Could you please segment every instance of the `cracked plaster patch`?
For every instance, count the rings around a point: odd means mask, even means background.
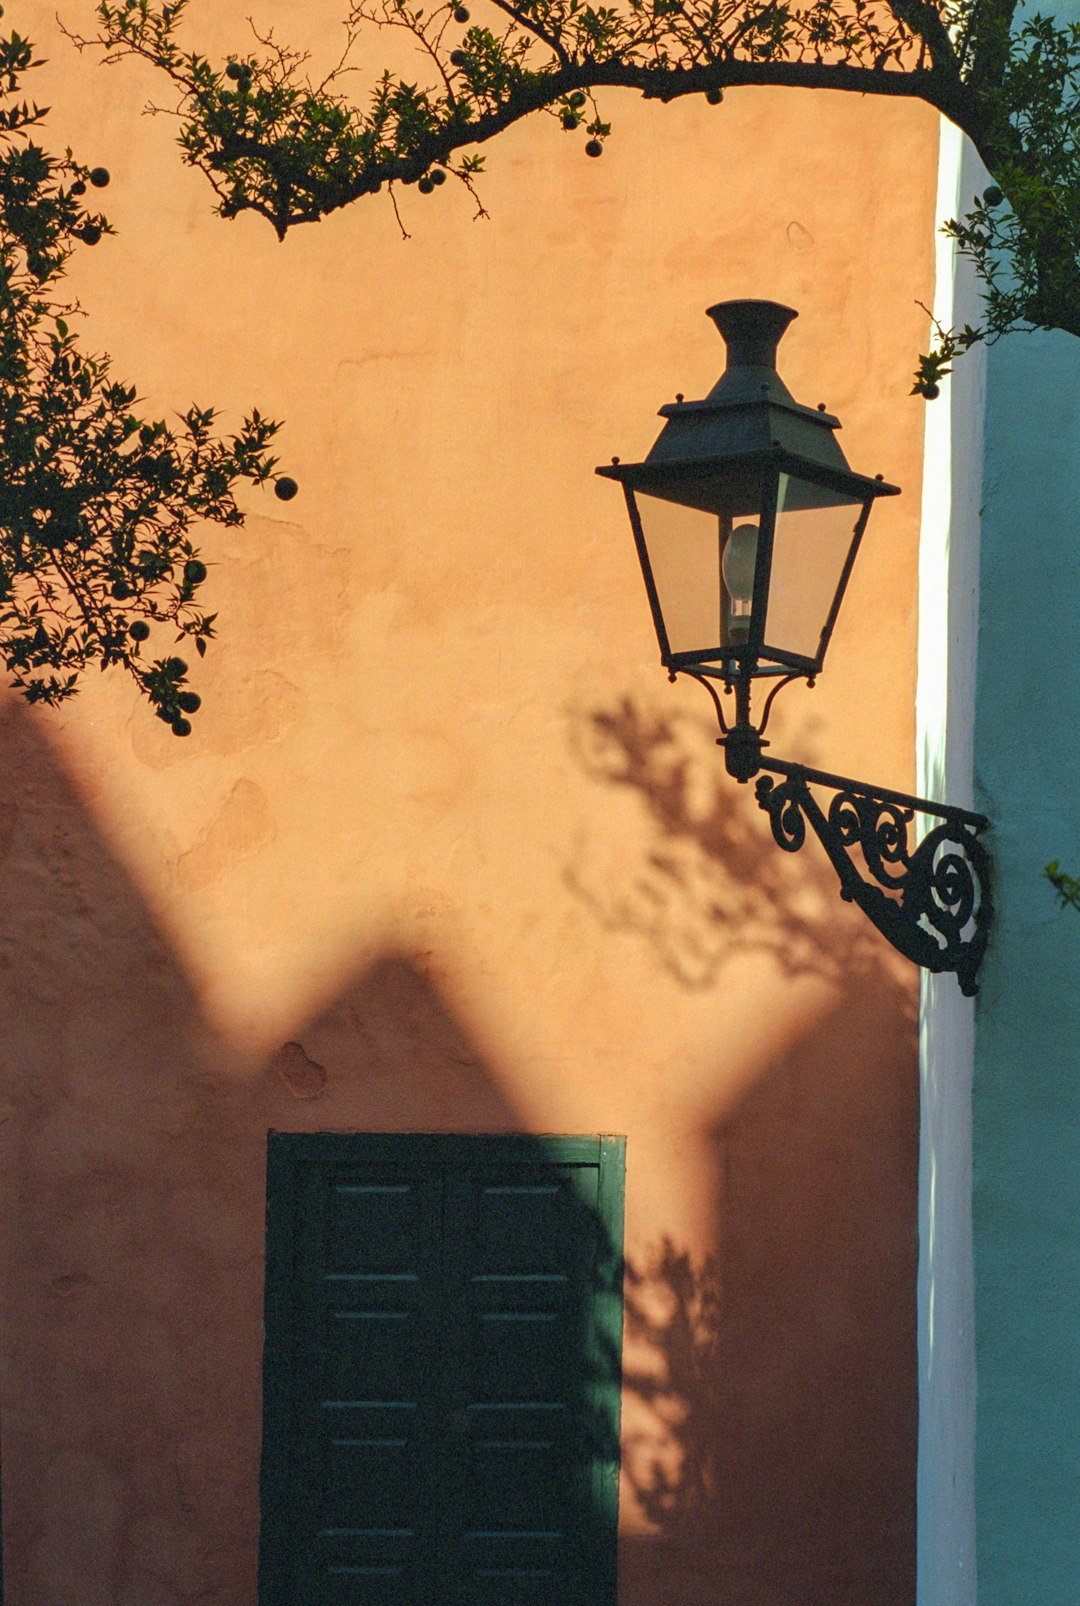
[[[295,1098],[303,1100],[318,1098],[324,1091],[327,1083],[327,1073],[324,1066],[310,1058],[299,1043],[289,1042],[282,1046],[273,1057],[271,1064],[284,1085]]]

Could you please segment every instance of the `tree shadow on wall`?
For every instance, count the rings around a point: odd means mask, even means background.
[[[623,1488],[652,1532],[623,1542],[620,1606],[877,1606],[910,1606],[914,1598],[917,1393],[916,1330],[918,1091],[910,1032],[883,1029],[880,989],[852,988],[828,1016],[780,1058],[709,1131],[719,1183],[714,1255],[696,1260],[668,1238],[626,1271]]]
[[[653,711],[629,698],[573,714],[570,743],[583,771],[608,790],[603,830],[581,838],[564,880],[607,928],[645,937],[667,971],[687,989],[707,990],[735,957],[758,954],[773,960],[782,980],[810,977],[828,985],[832,1003],[719,1114],[708,1133],[718,1185],[713,1257],[694,1260],[683,1245],[666,1239],[626,1267],[623,1494],[642,1526],[621,1545],[619,1606],[911,1606],[914,1597],[917,1410],[916,1324],[918,1117],[914,976],[859,911],[842,903],[833,868],[813,840],[796,856],[781,851],[751,793],[726,776],[712,727],[699,717]],[[728,1085],[721,1059],[716,1088]]]
[[[767,817],[757,808],[750,788],[741,788],[726,774],[713,727],[699,717],[676,713],[656,714],[627,696],[611,706],[571,712],[570,748],[588,777],[636,796],[641,808],[624,813],[617,830],[579,837],[573,863],[564,870],[565,883],[609,929],[638,933],[648,940],[663,965],[681,984],[694,989],[708,988],[734,953],[758,952],[771,956],[787,976],[812,975],[835,983],[879,968],[886,943],[861,914],[841,904],[835,872],[813,839],[797,856],[782,851],[774,841]],[[626,841],[635,842],[636,862],[627,867]]]

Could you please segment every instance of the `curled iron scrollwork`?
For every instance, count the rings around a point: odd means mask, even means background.
[[[918,919],[923,928],[935,934],[945,954],[956,955],[961,963],[953,967],[961,974],[961,985],[970,971],[971,987],[963,990],[974,991],[974,972],[984,949],[990,913],[988,855],[973,830],[947,823],[932,829],[921,842],[913,858],[905,899],[910,916]],[[974,966],[969,962],[974,950]]]
[[[769,776],[763,776],[757,781],[756,794],[760,806],[768,813],[774,839],[781,848],[789,852],[798,851],[805,843],[806,828],[798,786],[791,779],[778,784]]]
[[[907,849],[907,832],[915,811],[874,797],[844,790],[834,798],[829,808],[828,821],[845,847],[858,845],[874,878],[884,885],[902,886],[911,861]]]
[[[809,823],[838,872],[843,897],[858,904],[890,942],[910,959],[933,972],[955,971],[962,991],[969,995],[976,991],[976,974],[986,946],[992,912],[989,857],[978,836],[988,823],[982,816],[871,787],[775,759],[761,765],[782,777],[778,783],[771,774],[761,775],[755,788],[758,801],[769,817],[774,839],[784,851],[796,852],[804,843]],[[917,810],[937,816],[943,822],[931,828],[914,849],[909,849],[909,831]],[[825,813],[810,788],[825,787],[836,793]]]

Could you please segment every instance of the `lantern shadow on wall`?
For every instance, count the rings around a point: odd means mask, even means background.
[[[780,848],[793,853],[803,845],[809,824],[836,870],[844,899],[856,903],[900,953],[932,972],[954,971],[963,992],[972,995],[990,927],[989,857],[978,837],[989,823],[982,815],[765,755],[765,732],[777,693],[798,678],[812,683],[820,672],[874,501],[899,489],[851,471],[835,437],[837,417],[797,404],[775,370],[776,347],[795,312],[772,301],[723,302],[708,310],[728,346],[728,368],[705,400],[687,402],[681,397],[659,409],[666,425],[643,463],[602,465],[596,473],[621,482],[668,678],[687,674],[705,688],[717,713],[728,772],[741,784],[757,777],[756,796]],[[917,812],[939,820],[912,849],[908,833]],[[759,715],[751,707],[755,681],[769,687]],[[832,792],[826,812],[815,793]]]

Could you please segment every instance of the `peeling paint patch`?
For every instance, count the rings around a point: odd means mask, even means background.
[[[324,1092],[327,1081],[327,1073],[324,1066],[310,1058],[299,1043],[289,1042],[276,1052],[271,1063],[281,1080],[292,1095],[299,1099],[315,1099]]]
[[[229,654],[226,662],[216,664],[213,697],[205,706],[206,715],[200,727],[209,751],[236,755],[255,746],[277,741],[301,718],[305,704],[304,696],[296,684],[271,668],[254,675],[238,653]]]
[[[243,776],[235,784],[192,848],[179,859],[176,870],[177,884],[185,890],[198,890],[213,883],[270,839],[272,834],[269,805],[265,794],[257,784]]]

